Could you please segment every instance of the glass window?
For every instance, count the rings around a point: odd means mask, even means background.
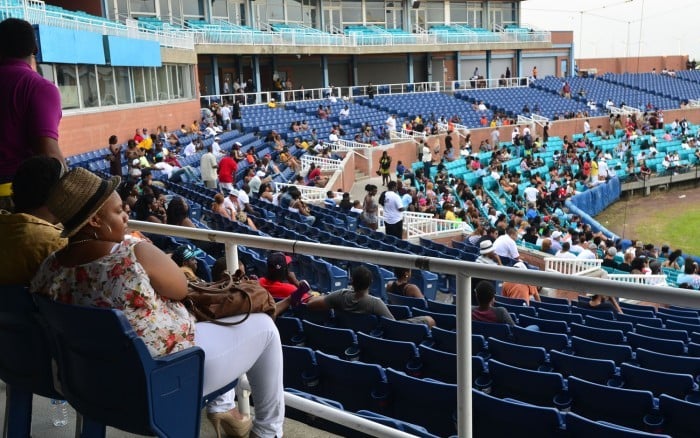
[[[97,75],[99,91],[100,101],[101,106],[115,105],[117,103],[115,85],[112,67],[108,66],[97,66]]]
[[[367,24],[371,24],[378,25],[384,27],[385,19],[385,4],[384,0],[366,0],[366,12],[365,19]]]
[[[264,18],[266,16],[269,22],[284,22],[285,18],[284,13],[284,7],[283,0],[268,0],[266,6],[266,13],[267,14],[260,18]]]
[[[188,65],[179,66],[180,76],[179,74],[181,86],[183,92],[182,98],[190,99],[194,97],[194,84],[192,72],[192,67]]]
[[[172,16],[171,9],[171,4],[170,0],[159,0],[159,18],[164,22],[171,22]]]
[[[157,83],[157,96],[154,100],[166,100],[170,99],[168,89],[167,70],[165,66],[155,68],[155,71]]]
[[[464,21],[455,21],[454,15],[451,19],[451,22],[456,23],[454,22],[467,24],[471,27],[480,28],[484,27],[483,6],[482,2],[467,2],[466,13]],[[455,9],[451,8],[451,15]],[[458,18],[462,19],[461,14]]]
[[[130,11],[132,15],[155,15],[156,11],[156,7],[155,0],[129,0]]]
[[[214,1],[212,4],[212,16],[219,18],[228,19],[228,11],[230,2],[226,1]],[[165,1],[167,0],[162,0]]]
[[[114,70],[116,86],[117,100],[117,104],[128,104],[133,103],[131,90],[130,88],[129,67],[115,67]],[[143,76],[141,73],[141,90],[140,94],[143,99]]]
[[[134,98],[134,102],[143,102],[147,101],[146,92],[145,73],[143,68],[133,68],[134,93],[133,91]]]
[[[341,1],[342,9],[342,13],[343,25],[354,24],[364,24],[362,18],[362,6],[360,0],[352,0],[348,1]]]
[[[57,64],[56,67],[56,83],[60,90],[63,110],[64,109],[80,108],[77,77],[75,65]]]
[[[82,102],[82,107],[85,108],[95,107],[99,106],[99,101],[97,79],[94,65],[78,65],[78,73],[80,89],[80,94]]]
[[[172,100],[172,98],[179,98],[179,92],[178,87],[177,74],[175,66],[171,65],[165,66],[167,74],[168,80],[168,94]]]
[[[144,68],[144,72],[146,93],[146,101],[151,102],[157,100],[157,82],[155,68],[150,67],[148,68]]]
[[[286,4],[287,12],[287,22],[292,23],[302,23],[303,19],[302,9],[302,5],[300,0],[287,0]]]
[[[204,8],[202,0],[186,0],[182,2],[182,9],[184,17],[190,19],[204,19]]]
[[[450,24],[468,24],[468,19],[467,8],[465,8],[464,3],[458,2],[450,2]]]
[[[317,28],[319,25],[317,15],[318,6],[317,4],[317,0],[303,0],[303,24],[310,27]]]
[[[52,82],[55,82],[54,72],[53,67],[53,65],[49,64],[37,64],[37,72],[43,77],[48,80]]]
[[[444,2],[440,1],[431,1],[427,3],[426,11],[427,9],[427,19],[428,23],[433,24],[445,24],[445,6]]]

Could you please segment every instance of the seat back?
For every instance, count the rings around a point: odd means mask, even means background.
[[[539,332],[522,328],[517,326],[512,327],[513,333],[513,337],[518,344],[539,347],[541,347],[548,351],[553,349],[556,350],[563,350],[567,348],[569,342],[568,338],[565,334],[553,333]]]
[[[395,305],[404,305],[413,308],[427,309],[427,303],[425,299],[406,296],[396,294],[387,292],[388,303]]]
[[[430,329],[427,325],[419,323],[414,323],[392,320],[381,316],[380,320],[382,329],[384,332],[384,337],[389,339],[412,342],[416,345],[420,345],[422,342],[431,340],[431,336]]]
[[[335,322],[338,327],[350,329],[356,332],[360,332],[361,331],[370,334],[378,333],[381,331],[379,327],[379,320],[376,315],[342,311],[335,311]]]
[[[390,368],[386,372],[390,387],[391,400],[389,409],[392,417],[417,424],[423,426],[431,433],[441,436],[450,436],[456,434],[457,385],[413,378]]]
[[[497,397],[503,398],[507,397],[542,406],[555,406],[555,399],[564,391],[564,381],[562,375],[558,373],[534,371],[513,366],[491,359],[489,363],[489,373],[492,379],[492,394]]]
[[[433,347],[440,350],[452,353],[456,353],[457,343],[455,331],[446,330],[436,327],[432,327],[431,332],[434,343]],[[477,353],[483,349],[485,345],[485,339],[484,335],[472,334],[472,342],[473,354]],[[475,342],[475,339],[479,339],[479,342]]]
[[[672,373],[661,371],[651,370],[625,363],[620,366],[621,376],[624,381],[624,387],[631,389],[650,390],[656,397],[663,393],[671,396],[683,399],[689,393],[694,389],[694,380],[693,375]]]
[[[610,344],[589,340],[575,336],[572,336],[571,340],[574,353],[578,356],[582,356],[595,359],[605,359],[612,360],[618,365],[623,362],[628,361],[632,359],[632,348],[627,345],[622,345]]]
[[[647,336],[666,339],[671,340],[679,340],[685,343],[689,340],[688,336],[688,332],[684,330],[672,329],[666,328],[666,329],[654,327],[647,326],[642,324],[638,324],[635,329],[635,333]]]
[[[649,433],[628,428],[616,425],[608,422],[594,421],[571,412],[566,414],[566,426],[567,436],[574,438],[584,438],[596,436],[630,438],[671,438],[667,435],[662,435]]]
[[[412,312],[413,316],[428,316],[432,317],[435,322],[435,326],[448,330],[455,330],[457,321],[456,320],[456,315],[447,313],[440,313],[434,312],[419,308],[413,307]]]
[[[505,324],[484,322],[472,320],[472,333],[483,335],[485,337],[491,337],[508,340],[507,339],[512,339],[511,328],[509,325]]]
[[[457,359],[456,354],[438,350],[424,345],[419,345],[420,359],[422,364],[421,375],[424,378],[430,378],[453,384],[457,384]],[[473,378],[477,378],[481,373],[477,370],[473,368]]]
[[[456,305],[439,302],[434,300],[429,299],[427,300],[428,310],[439,313],[445,313],[456,314]]]
[[[694,376],[700,375],[700,358],[696,357],[663,354],[642,348],[638,348],[636,352],[636,362],[641,366],[645,368],[654,370],[674,373],[687,374]]]
[[[636,326],[638,324],[643,324],[649,326],[662,328],[663,324],[663,320],[659,318],[647,317],[643,317],[625,314],[618,314],[616,317],[618,321],[623,321],[630,322]]]
[[[326,354],[322,352],[315,352],[319,368],[319,380],[318,391],[320,395],[340,402],[348,410],[355,411],[361,409],[379,410],[384,408],[387,398],[386,376],[382,367],[378,365],[359,362],[346,361],[335,356]]]
[[[393,340],[378,338],[361,332],[357,334],[360,351],[360,360],[367,363],[375,363],[385,367],[389,367],[412,374],[418,372],[419,366],[418,351],[415,345],[411,342]]]
[[[523,314],[524,315],[519,315],[518,319],[520,326],[525,327],[533,325],[536,325],[542,332],[566,334],[569,331],[567,323],[564,321],[551,320],[528,316]]]
[[[187,435],[195,437],[199,435],[204,353],[201,349],[194,347],[156,360],[152,358],[145,344],[132,328],[123,313],[118,310],[69,305],[56,302],[46,297],[35,297],[41,317],[47,322],[64,398],[89,421],[97,422],[133,433],[148,435],[157,434],[163,436]]]
[[[313,391],[318,382],[318,378],[319,372],[314,351],[306,347],[283,345],[282,347],[284,363],[283,372],[284,388],[292,388],[304,391]]]
[[[575,323],[571,323],[570,326],[572,336],[577,336],[594,341],[608,343],[612,344],[623,343],[625,339],[622,331],[618,330],[606,329],[590,327]]]
[[[304,320],[302,324],[306,338],[306,346],[330,354],[345,358],[351,358],[357,355],[357,339],[355,334],[352,330],[322,326],[308,321]]]
[[[616,371],[616,366],[614,361],[601,359],[595,359],[572,355],[554,350],[550,350],[550,362],[554,371],[561,373],[564,377],[575,376],[595,383],[606,384],[608,380],[614,376]]]
[[[538,369],[545,364],[547,356],[545,349],[541,347],[537,347],[520,345],[494,338],[488,338],[488,349],[491,354],[492,358],[504,363],[515,366],[528,369]]]
[[[601,319],[614,320],[615,318],[613,311],[591,309],[583,307],[576,306],[572,306],[570,310],[574,313],[578,313],[583,315],[585,320],[589,316],[593,316]]]
[[[275,323],[278,329],[282,343],[286,345],[296,345],[303,344],[305,338],[303,331],[301,320],[295,317],[289,317],[281,316],[275,319]]]
[[[585,324],[589,327],[593,327],[605,329],[620,330],[625,334],[630,331],[634,330],[634,325],[630,322],[615,321],[611,321],[590,316],[586,318]]]
[[[644,391],[611,387],[594,383],[572,376],[568,380],[568,389],[572,399],[571,411],[595,421],[607,421],[629,427],[641,429],[645,428],[644,417],[654,411],[654,397],[650,391]]]
[[[636,350],[638,348],[643,348],[662,353],[673,355],[681,355],[685,354],[685,345],[683,341],[677,340],[671,340],[648,336],[630,332],[627,335],[627,340],[629,345]]]
[[[700,418],[700,405],[695,403],[687,402],[677,398],[662,394],[659,398],[659,410],[664,419],[664,431],[675,438],[691,438],[700,436],[700,422],[696,421]]]
[[[537,406],[512,400],[505,400],[497,398],[480,391],[472,389],[474,436],[515,436],[522,435],[523,431],[527,431],[527,436],[557,436],[562,428],[560,413],[554,408]],[[509,421],[503,421],[505,417]]]
[[[538,308],[538,317],[545,319],[556,320],[564,321],[569,323],[573,322],[583,324],[583,316],[578,313],[568,313],[548,310],[543,308]]]

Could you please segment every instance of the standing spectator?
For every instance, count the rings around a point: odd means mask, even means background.
[[[372,83],[373,82],[369,82],[367,88],[367,94],[369,98],[370,99],[374,99],[374,95],[376,94],[376,89]]]
[[[61,98],[58,88],[51,82],[43,78],[33,67],[35,63],[34,57],[38,50],[35,33],[31,24],[24,20],[9,18],[0,23],[0,84],[0,131],[4,137],[0,145],[0,208],[10,211],[12,207],[11,196],[11,182],[17,170],[22,162],[33,155],[44,155],[57,158],[61,163],[65,161],[58,144],[58,126],[62,116],[61,105]]]
[[[217,185],[217,170],[218,166],[215,155],[213,153],[211,145],[208,145],[206,153],[201,156],[200,163],[201,175],[204,185],[208,188],[216,189]]]
[[[110,135],[108,142],[109,154],[105,158],[110,164],[110,174],[113,176],[122,176],[121,159],[121,147],[118,143],[118,139],[116,135]]]
[[[237,162],[234,158],[237,149],[231,149],[228,155],[223,157],[218,164],[218,177],[221,190],[227,193],[233,189],[233,185],[238,168]]]
[[[363,212],[360,217],[363,223],[372,230],[376,230],[378,226],[378,207],[377,202],[374,197],[377,195],[377,187],[371,184],[365,185],[365,190],[367,193],[364,199],[363,208]]]
[[[380,167],[379,172],[382,177],[382,185],[386,185],[391,181],[390,168],[392,159],[388,154],[386,150],[384,150],[379,161],[379,165]]]
[[[384,215],[385,231],[387,235],[393,235],[399,239],[403,239],[403,214],[404,208],[400,196],[396,193],[397,185],[396,181],[390,181],[387,185],[383,207],[384,207]]]

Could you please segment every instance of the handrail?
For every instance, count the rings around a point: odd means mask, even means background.
[[[307,154],[301,156],[301,161],[302,169],[308,169],[313,162],[319,168],[323,171],[329,171],[342,170],[343,168],[342,160],[314,156]]]
[[[615,281],[636,284],[659,285],[667,285],[667,277],[665,274],[657,275],[633,274],[608,274],[607,278]]]
[[[529,86],[530,78],[526,77],[520,77],[518,78],[488,78],[455,80],[451,82],[451,91],[455,92],[463,90],[478,89],[505,88],[524,88]]]
[[[144,232],[221,243],[225,244],[228,270],[234,270],[238,267],[237,245],[298,254],[310,255],[413,269],[429,270],[433,272],[456,275],[457,310],[458,416],[459,437],[472,437],[472,413],[471,392],[472,384],[471,353],[471,277],[528,284],[558,289],[564,286],[566,290],[628,298],[642,301],[657,302],[661,299],[668,304],[683,306],[700,307],[700,295],[697,291],[618,282],[611,286],[611,282],[595,278],[562,275],[558,273],[516,269],[462,261],[355,248],[339,248],[332,245],[239,234],[137,221],[129,221],[130,228]],[[318,409],[318,416],[337,422],[343,413]],[[381,437],[383,429],[376,428],[373,433]]]
[[[566,258],[552,257],[545,257],[545,271],[550,272],[558,272],[567,275],[582,275],[601,268],[602,261],[599,259],[594,260],[588,259]]]

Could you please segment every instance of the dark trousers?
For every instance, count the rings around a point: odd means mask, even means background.
[[[402,239],[403,237],[403,220],[400,221],[394,224],[390,224],[386,222],[385,223],[385,233],[388,235],[392,235],[398,238],[398,239]]]

